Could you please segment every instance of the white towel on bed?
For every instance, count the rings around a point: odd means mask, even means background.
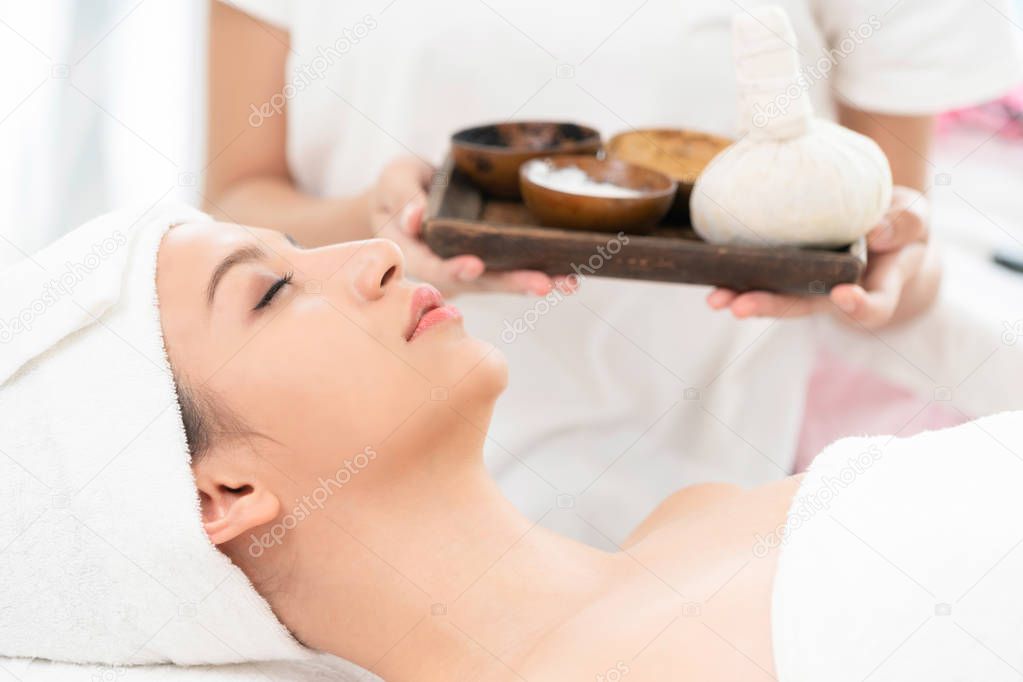
[[[795,497],[784,533],[773,597],[773,633],[776,670],[779,682],[877,682],[915,680],[942,682],[1019,680],[1023,675],[1023,413],[1012,412],[909,438],[850,438],[835,443],[819,454]],[[758,544],[769,547],[776,538]]]
[[[356,677],[351,666],[333,657],[323,656],[311,661],[270,661],[234,664],[198,666],[161,665],[119,666],[81,665],[40,660],[0,658],[0,681],[29,682],[264,682],[329,682],[361,679],[366,682],[379,679],[368,672],[361,678]]]
[[[143,214],[126,210],[94,220],[0,275],[0,657],[0,669],[20,679],[117,679],[116,670],[130,670],[132,678],[146,679],[135,666],[151,664],[152,679],[178,679],[182,672],[159,664],[218,665],[273,661],[274,679],[302,679],[304,672],[331,669],[330,679],[341,679],[358,669],[342,661],[316,654],[296,643],[246,577],[205,536],[170,367],[164,351],[155,286],[156,255],[162,236],[171,224],[210,218],[188,207],[168,207]],[[222,674],[239,679],[243,667],[204,668],[206,677]],[[86,663],[96,667],[71,667],[66,663]],[[55,664],[9,658],[54,660]]]

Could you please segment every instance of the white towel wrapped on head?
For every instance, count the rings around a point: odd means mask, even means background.
[[[144,213],[125,211],[95,219],[0,275],[0,536],[0,656],[98,665],[94,672],[147,664],[216,665],[269,661],[288,662],[314,670],[331,669],[336,680],[358,669],[342,661],[311,652],[293,639],[243,573],[209,542],[204,530],[171,371],[164,348],[155,285],[156,256],[162,236],[172,224],[210,218],[188,207],[170,207]],[[34,664],[41,680],[90,669]],[[0,671],[25,664],[0,658]],[[168,668],[155,666],[153,675],[166,675]]]

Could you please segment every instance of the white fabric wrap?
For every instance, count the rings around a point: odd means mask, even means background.
[[[764,6],[750,12],[743,11],[736,14],[733,23],[733,49],[736,73],[739,110],[738,115],[738,137],[749,135],[756,140],[785,140],[801,136],[808,132],[813,113],[808,88],[800,86],[799,73],[800,63],[795,30],[785,11],[777,6]],[[785,98],[785,106],[778,106],[781,97]]]
[[[281,624],[244,574],[210,543],[202,528],[199,505],[170,367],[164,350],[155,285],[156,255],[164,232],[173,224],[210,218],[188,207],[167,207],[144,213],[127,211],[97,218],[0,275],[0,609],[0,656],[113,666],[167,663],[194,665],[268,661],[311,661],[323,658],[299,645]],[[56,666],[67,680],[77,668]]]
[[[906,439],[855,438],[838,441],[819,455],[792,504],[781,551],[773,598],[773,630],[776,671],[779,682],[926,680],[932,682],[1020,680],[1023,660],[1023,413],[1013,412]]]

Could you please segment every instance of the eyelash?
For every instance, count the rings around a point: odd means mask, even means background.
[[[257,311],[269,305],[280,290],[292,281],[294,273],[289,271],[281,278],[276,281],[267,291],[254,308],[253,310]]]

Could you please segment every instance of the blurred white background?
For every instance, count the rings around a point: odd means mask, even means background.
[[[44,0],[40,2],[0,1],[0,57],[3,65],[0,98],[0,264],[32,251],[79,223],[113,207],[153,203],[165,198],[196,201],[204,163],[206,0]],[[935,175],[947,173],[952,183],[934,187],[935,228],[956,249],[986,255],[994,245],[1023,246],[1023,139],[1010,140],[985,129],[958,128],[944,134],[932,165]],[[1022,10],[1012,19],[1023,37]]]
[[[30,253],[77,224],[114,207],[173,198],[194,201],[204,153],[206,17],[206,0],[44,0],[37,2],[0,0],[0,84],[0,236],[0,263],[15,259],[20,251]]]

